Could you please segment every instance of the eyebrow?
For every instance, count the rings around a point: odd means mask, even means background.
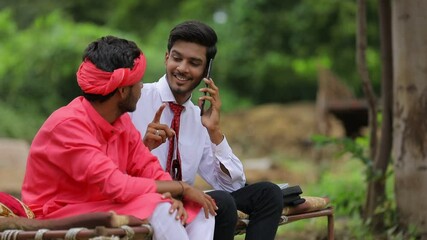
[[[201,58],[197,58],[191,57],[190,58],[191,61],[195,61],[201,63],[203,63],[203,60]],[[172,51],[171,49],[171,54],[176,54],[180,57],[182,57],[183,54],[182,54],[178,51],[174,49]]]

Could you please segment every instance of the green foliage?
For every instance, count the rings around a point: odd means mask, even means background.
[[[61,6],[66,5],[68,1],[46,0],[39,0],[35,1],[29,0],[2,0],[0,3],[0,12],[7,8],[10,12],[15,25],[20,29],[24,29],[32,25],[34,20],[40,16],[46,15],[55,10],[60,8]]]
[[[316,143],[317,147],[321,147],[330,144],[335,145],[339,147],[337,154],[339,156],[346,154],[351,154],[352,158],[359,160],[363,163],[365,170],[366,181],[371,180],[374,174],[373,165],[373,161],[368,156],[369,139],[366,137],[359,137],[353,140],[353,139],[345,137],[343,138],[338,138],[330,137],[322,135],[312,135],[312,141]]]
[[[0,83],[0,101],[7,104],[6,112],[15,111],[13,122],[9,127],[3,126],[0,130],[1,135],[29,138],[27,134],[20,135],[21,129],[10,130],[13,128],[19,128],[20,124],[19,116],[23,116],[21,122],[27,122],[27,115],[34,115],[34,119],[45,118],[55,109],[67,103],[81,93],[77,84],[75,74],[80,63],[83,51],[90,42],[100,37],[110,34],[121,36],[125,36],[130,39],[134,39],[129,34],[125,34],[105,28],[101,28],[91,24],[76,24],[64,17],[60,11],[55,11],[48,15],[39,18],[27,29],[14,33],[14,24],[6,11],[0,14],[0,24],[10,26],[8,31],[13,33],[9,35],[7,39],[3,39],[0,48]],[[6,119],[2,122],[6,124]],[[28,125],[33,127],[33,123]]]
[[[34,136],[37,130],[41,125],[45,119],[44,117],[31,111],[25,112],[18,112],[7,104],[1,101],[0,102],[0,114],[1,118],[0,125],[0,137],[18,138],[23,139],[30,141]]]
[[[358,219],[362,219],[363,206],[366,196],[366,187],[368,183],[380,177],[385,177],[387,182],[385,184],[386,188],[385,199],[375,210],[376,214],[382,214],[385,228],[385,234],[392,239],[402,239],[395,237],[402,234],[398,228],[398,220],[396,204],[394,197],[394,174],[392,166],[388,167],[387,172],[384,176],[379,172],[374,171],[373,165],[373,161],[368,157],[369,141],[368,137],[360,137],[355,139],[345,138],[336,138],[319,135],[314,135],[312,139],[318,147],[322,147],[326,145],[331,144],[338,147],[337,156],[341,158],[348,153],[352,159],[358,160],[358,167],[355,162],[347,164],[348,169],[343,171],[345,173],[340,177],[340,181],[336,181],[338,173],[329,172],[323,176],[320,184],[322,189],[326,188],[333,198],[331,198],[337,208],[337,213],[340,214],[354,216]],[[405,233],[405,240],[416,235],[415,230],[410,230],[409,233]],[[352,171],[352,169],[364,169],[362,174],[357,171]],[[362,225],[369,225],[369,220]],[[327,188],[332,185],[334,188]],[[380,113],[377,117],[381,118]]]
[[[303,161],[300,159],[286,159],[283,163],[283,167],[295,175],[300,176],[308,176],[303,179],[312,179],[303,184],[299,183],[290,183],[293,184],[300,184],[303,190],[303,196],[325,196],[329,197],[335,213],[335,229],[336,239],[375,239],[369,231],[361,217],[361,213],[366,193],[365,175],[363,170],[364,166],[362,162],[351,158],[347,155],[333,158],[324,161],[321,166],[310,161]],[[326,222],[321,222],[322,218],[310,219],[310,221],[300,221],[280,227],[280,231],[286,239],[295,239],[288,236],[290,230],[300,232],[315,228],[320,230],[318,231],[324,234]],[[277,157],[282,161],[283,157]],[[392,188],[390,193],[392,196]]]
[[[315,99],[317,84],[317,64],[325,65],[341,76],[356,93],[360,92],[360,82],[355,64],[355,33],[356,1],[327,1],[305,0],[301,1],[237,0],[230,5],[229,12],[229,23],[225,26],[216,28],[227,40],[226,54],[227,64],[226,76],[228,85],[240,95],[253,99],[255,103],[274,102],[285,102],[304,99]],[[374,23],[369,25],[369,39],[373,40],[368,47],[369,57],[369,64],[373,65],[373,73],[378,72],[378,34],[373,34],[378,29],[376,15],[369,14],[368,21]],[[372,77],[375,86],[379,86],[378,74]],[[377,10],[375,5],[369,4],[369,13]]]
[[[341,164],[339,171],[327,171],[322,175],[320,180],[316,185],[314,189],[309,189],[314,193],[312,195],[321,196],[327,193],[333,203],[336,212],[338,216],[359,216],[361,214],[366,193],[366,185],[364,181],[363,165],[362,163],[351,159],[346,159],[343,158],[332,160],[333,162],[340,161],[346,161],[345,164]]]
[[[75,71],[79,63],[82,51],[89,42],[101,36],[109,34],[128,37],[137,42],[148,58],[148,68],[143,82],[155,82],[164,72],[164,56],[168,34],[172,26],[186,19],[196,19],[206,22],[216,30],[219,37],[218,52],[214,65],[213,74],[215,81],[220,87],[224,111],[231,111],[237,108],[245,108],[253,104],[272,102],[287,102],[299,100],[314,100],[317,89],[317,66],[321,65],[330,68],[342,78],[357,92],[361,85],[355,70],[355,29],[356,1],[320,0],[287,1],[275,0],[230,0],[222,1],[208,0],[200,1],[190,0],[142,1],[132,0],[86,1],[82,0],[70,1],[41,0],[36,2],[27,0],[4,0],[0,4],[0,100],[8,104],[14,110],[20,112],[31,111],[46,116],[55,108],[66,103],[79,93],[75,80]],[[374,86],[378,86],[379,67],[377,9],[377,1],[368,0],[368,41],[367,58]]]
[[[133,33],[145,42],[149,39],[150,45],[155,43],[156,49],[149,48],[155,54],[164,52],[164,44],[159,49],[158,43],[165,44],[168,31],[175,24],[185,19],[197,19],[208,23],[217,30],[219,37],[219,53],[216,63],[217,75],[224,83],[222,87],[230,87],[231,91],[256,103],[279,102],[314,99],[317,85],[317,64],[328,66],[346,81],[355,91],[360,93],[361,85],[355,70],[355,32],[356,2],[333,0],[322,1],[314,0],[289,1],[273,0],[238,0],[216,1],[212,0],[198,1],[190,0],[140,1],[134,0],[86,1],[82,0],[70,1],[41,0],[36,3],[26,0],[4,0],[0,6],[9,7],[18,26],[24,27],[32,26],[34,20],[55,10],[62,10],[71,22],[87,23]],[[367,55],[374,85],[378,86],[379,72],[377,2],[373,0],[368,0],[368,46]],[[222,21],[214,17],[222,13]],[[165,34],[157,35],[159,28]],[[64,22],[59,20],[58,25]],[[147,82],[154,81],[149,78]]]
[[[5,9],[4,11],[0,11],[0,43],[2,43],[9,37],[16,33],[17,29],[16,23],[12,21],[12,13],[10,9]]]

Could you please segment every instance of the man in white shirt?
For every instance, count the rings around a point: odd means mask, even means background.
[[[208,193],[215,199],[218,207],[215,226],[214,239],[234,239],[234,231],[237,220],[237,209],[250,215],[250,220],[246,233],[246,239],[274,239],[283,207],[283,198],[280,188],[275,184],[268,182],[263,182],[247,185],[241,161],[234,154],[220,128],[220,113],[221,101],[219,95],[219,90],[211,78],[204,78],[207,72],[209,60],[215,58],[217,37],[214,30],[201,22],[193,21],[186,21],[174,27],[170,32],[165,60],[166,74],[157,82],[150,84],[144,84],[141,97],[137,105],[137,110],[131,114],[132,121],[144,137],[144,142],[158,158],[162,167],[174,177],[192,185],[197,173],[216,190]],[[206,95],[199,98],[199,106],[194,105],[191,101],[192,92],[203,79],[207,87],[199,89]],[[173,110],[177,107],[171,103],[177,104],[182,110],[180,117],[175,117]],[[210,101],[210,107],[201,113],[202,101]]]

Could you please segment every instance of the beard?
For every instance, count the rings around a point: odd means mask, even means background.
[[[191,94],[197,87],[200,83],[202,80],[203,79],[198,80],[194,80],[194,79],[188,81],[189,84],[183,85],[178,85],[175,81],[175,76],[171,73],[170,72],[166,74],[166,78],[168,82],[170,88],[174,96],[180,95],[184,95]]]
[[[127,112],[132,112],[136,110],[136,104],[137,100],[131,92],[127,97],[120,102],[118,104],[118,108],[121,114],[123,114]]]

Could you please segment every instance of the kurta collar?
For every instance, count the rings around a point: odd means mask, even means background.
[[[122,120],[122,116],[117,119],[113,124],[111,124],[100,115],[94,108],[90,103],[90,102],[83,97],[82,98],[82,104],[87,113],[88,113],[89,117],[98,127],[101,130],[102,134],[106,140],[110,139],[111,137],[124,131]]]

